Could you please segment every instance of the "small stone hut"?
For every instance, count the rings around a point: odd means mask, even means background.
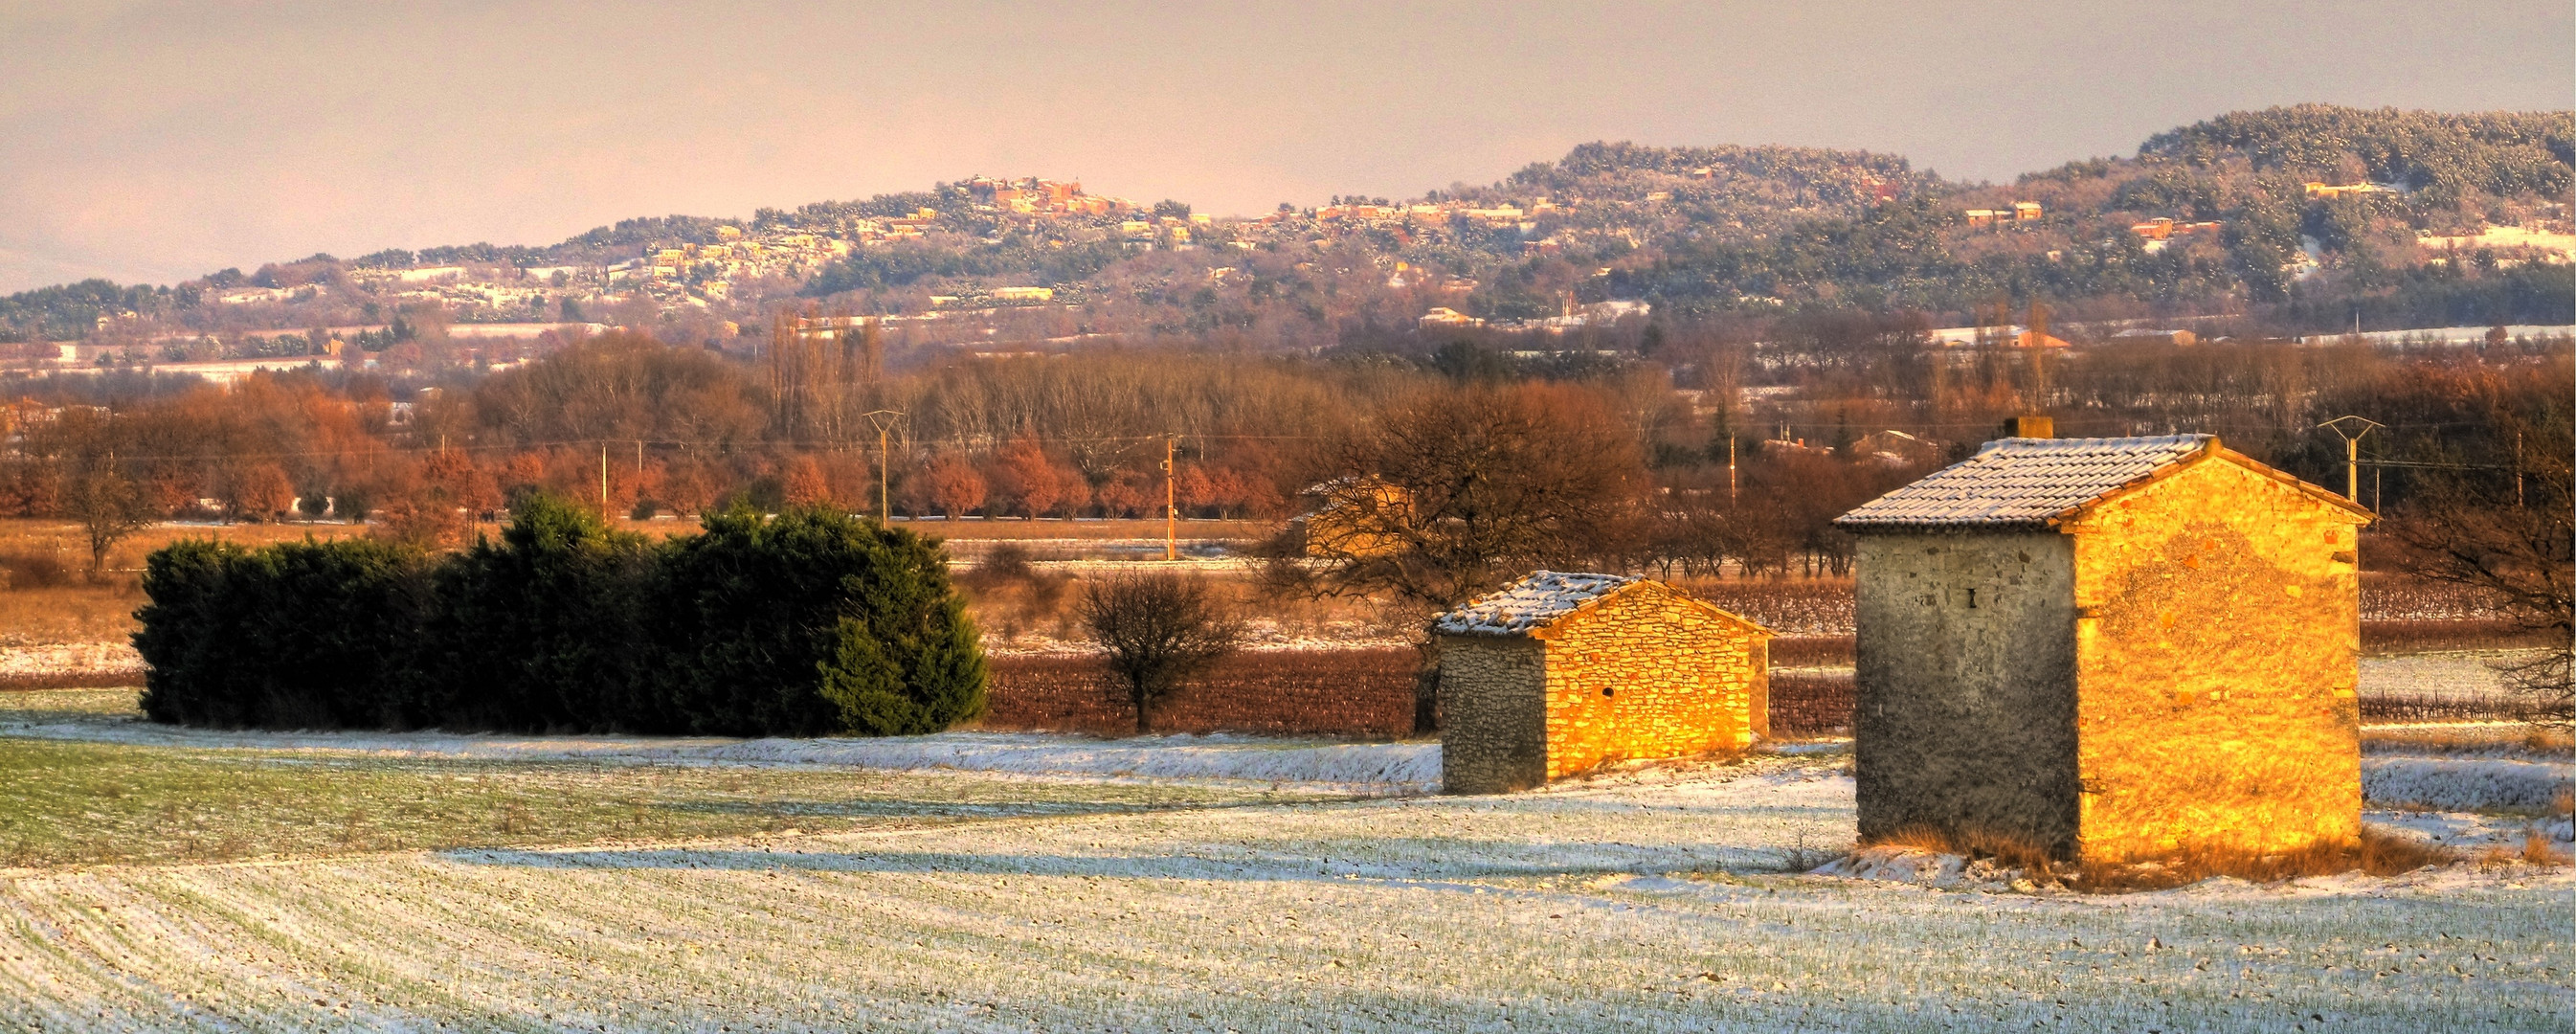
[[[2084,862],[2140,860],[2195,849],[2271,852],[2355,843],[2359,834],[2357,533],[2370,513],[2336,495],[2225,449],[2213,435],[2104,439],[2010,438],[1843,515],[1836,525],[1858,535],[1856,765],[1859,831],[1864,842],[1911,829],[2018,836]]]
[[[1670,757],[1745,746],[1767,733],[1767,628],[1657,582],[1614,575],[1541,571],[1436,619],[1444,787],[1450,793],[1496,793],[1527,789],[1610,760]]]

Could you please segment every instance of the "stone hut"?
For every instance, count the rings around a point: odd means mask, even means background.
[[[1838,518],[1837,525],[1858,535],[1856,771],[1860,836],[1865,842],[1910,829],[2017,836],[2081,861],[2122,862],[2199,849],[2271,852],[2355,843],[2359,834],[2357,533],[2370,513],[2336,495],[2223,448],[2213,435],[2105,439],[2009,438]]]
[[[1444,787],[1450,793],[1497,793],[1526,789],[1612,760],[1669,757],[1742,747],[1767,734],[1767,628],[1653,581],[1613,575],[1541,571],[1436,619]]]

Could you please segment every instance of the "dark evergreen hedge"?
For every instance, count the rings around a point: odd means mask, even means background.
[[[919,536],[825,510],[799,510],[769,519],[743,510],[707,518],[702,533],[659,544],[605,527],[589,510],[540,495],[521,501],[501,537],[442,560],[399,546],[359,539],[288,544],[253,550],[203,540],[174,543],[149,558],[136,645],[149,666],[143,708],[154,721],[233,728],[379,728],[754,735],[909,734],[935,731],[982,713],[987,675],[977,636],[948,580],[943,551]]]
[[[150,667],[141,706],[156,721],[220,727],[311,728],[376,727],[404,724],[400,694],[425,599],[430,563],[417,551],[372,541],[285,543],[256,550],[210,541],[181,541],[151,554],[144,581],[149,601],[138,613],[137,649]]]

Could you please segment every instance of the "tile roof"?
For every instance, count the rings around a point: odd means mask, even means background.
[[[1848,530],[1911,528],[2045,528],[2057,517],[2215,446],[2214,435],[2189,434],[2154,437],[2110,438],[2005,438],[1988,443],[1974,456],[1886,494],[1837,518],[1834,524]]]
[[[1591,602],[1639,580],[1632,577],[1606,574],[1557,572],[1540,570],[1511,585],[1438,617],[1432,627],[1439,633],[1506,636],[1524,634],[1546,626]]]

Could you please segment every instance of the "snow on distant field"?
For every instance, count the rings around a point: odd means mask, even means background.
[[[1351,743],[1220,734],[1154,736],[1109,740],[1051,734],[958,732],[899,738],[731,739],[713,737],[549,736],[497,734],[217,731],[161,725],[126,717],[76,714],[21,718],[0,720],[0,736],[217,750],[345,751],[388,756],[530,761],[561,760],[608,764],[791,765],[890,770],[956,770],[1067,778],[1241,780],[1387,794],[1436,792],[1440,781],[1440,746],[1429,742]],[[2431,757],[2373,752],[2363,762],[2365,797],[2376,806],[2536,813],[2548,805],[2557,788],[2576,781],[2576,764],[2544,759]]]
[[[2466,699],[2495,700],[2508,694],[2496,663],[2530,656],[2534,651],[2518,650],[2490,651],[2455,651],[2398,656],[2366,657],[2360,660],[2360,692],[2373,695],[2404,694]]]
[[[139,680],[145,666],[131,645],[119,643],[78,643],[31,646],[0,647],[0,676],[106,673],[131,673]]]
[[[957,732],[915,737],[740,740],[710,737],[470,735],[434,733],[216,731],[155,724],[132,718],[68,715],[0,722],[0,736],[204,749],[351,751],[402,757],[447,757],[489,760],[576,760],[615,764],[808,765],[891,770],[966,770],[1039,776],[1243,780],[1336,787],[1388,793],[1415,793],[1438,787],[1439,747],[1430,743],[1348,743],[1225,735],[1179,735],[1110,740],[1043,734]]]
[[[2364,798],[2376,804],[2444,811],[2542,812],[2549,808],[2555,795],[2576,785],[2576,763],[2492,758],[2394,757],[2365,757],[2363,762]]]
[[[0,1029],[75,1029],[990,1030],[2078,1030],[2561,1030],[2576,1001],[2566,960],[2576,883],[2565,871],[2468,868],[2387,880],[2345,877],[2269,887],[2230,882],[2124,898],[1967,893],[1769,872],[1798,850],[1849,838],[1851,781],[1826,765],[1782,758],[1667,783],[1617,782],[1503,797],[1392,799],[1103,815],[1018,817],[916,830],[544,850],[465,850],[249,864],[82,868],[0,876]]]

